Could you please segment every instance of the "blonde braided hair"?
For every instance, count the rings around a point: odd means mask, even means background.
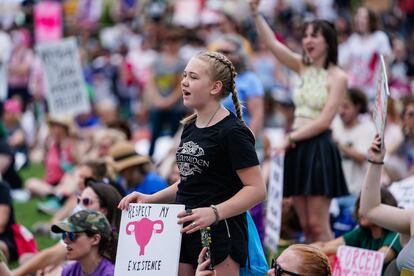
[[[216,52],[208,51],[203,51],[193,57],[209,63],[210,67],[210,76],[213,81],[219,80],[223,83],[223,87],[220,96],[221,99],[227,97],[231,92],[232,96],[232,100],[236,111],[236,114],[239,120],[244,123],[242,115],[242,106],[239,100],[236,88],[235,80],[237,73],[233,65],[229,59],[220,53]],[[196,118],[197,115],[195,113],[187,117],[182,120],[182,124],[187,124],[193,122]]]

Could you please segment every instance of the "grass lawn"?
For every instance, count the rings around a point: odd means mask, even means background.
[[[35,223],[41,221],[48,221],[50,218],[50,216],[42,214],[38,212],[36,206],[40,199],[32,199],[25,203],[15,203],[14,206],[15,215],[17,222],[24,225],[30,230]],[[44,169],[43,165],[39,164],[34,164],[29,167],[24,169],[20,173],[21,177],[25,180],[31,177],[35,177],[42,178],[44,174]],[[49,237],[41,236],[35,236],[35,237],[39,250],[43,249],[50,246],[57,242]]]

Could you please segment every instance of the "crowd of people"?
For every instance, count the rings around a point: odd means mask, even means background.
[[[379,5],[373,1],[300,1],[241,0],[213,1],[63,0],[62,5],[64,36],[74,36],[77,41],[81,66],[91,111],[75,116],[58,116],[49,112],[45,77],[36,49],[34,8],[38,1],[4,4],[14,7],[5,17],[0,11],[0,89],[1,112],[0,139],[0,273],[15,275],[113,275],[121,213],[131,203],[180,203],[187,207],[176,219],[183,225],[180,255],[179,275],[237,275],[248,259],[246,211],[250,211],[263,243],[267,200],[266,187],[273,177],[271,167],[273,157],[284,153],[281,235],[281,243],[290,245],[269,267],[269,275],[332,275],[332,257],[341,244],[384,252],[384,274],[407,269],[414,271],[413,212],[398,208],[399,200],[388,189],[402,180],[409,180],[414,172],[414,37],[413,32],[414,2],[408,0],[384,1]],[[16,239],[16,225],[24,224],[14,213],[14,203],[27,201],[31,196],[40,198],[37,211],[51,215],[50,221],[39,221],[29,229],[35,235],[61,237],[63,241],[38,252],[33,246],[23,251]],[[390,94],[383,138],[379,137],[373,118],[381,54],[386,64]],[[206,260],[206,249],[201,246],[200,229],[210,227],[213,242],[210,249],[214,254]],[[45,173],[41,178],[22,179],[21,172],[38,163],[44,165]],[[17,268],[9,272],[6,262],[18,262]]]

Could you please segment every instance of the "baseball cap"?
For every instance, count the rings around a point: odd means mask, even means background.
[[[88,231],[101,234],[101,236],[105,237],[109,237],[111,233],[112,228],[106,217],[102,213],[95,211],[86,209],[78,212],[72,215],[65,220],[59,223],[52,225],[51,231],[55,233],[72,232],[83,232]]]

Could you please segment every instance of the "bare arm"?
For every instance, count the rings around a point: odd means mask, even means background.
[[[266,199],[266,189],[259,165],[247,168],[236,171],[243,184],[243,188],[232,197],[216,206],[219,219],[222,220],[238,215],[253,207]],[[192,224],[188,225],[180,231],[188,234],[192,233],[202,228],[209,226],[215,222],[216,218],[215,213],[212,208],[208,207],[203,208],[199,208],[192,210],[192,213],[188,214],[184,211],[178,214],[179,219],[178,223],[182,224],[188,222],[193,222]],[[195,228],[193,223],[197,226]]]
[[[60,264],[65,260],[66,254],[66,246],[60,242],[49,248],[45,249],[37,254],[32,258],[23,264],[13,271],[13,276],[23,276],[32,273],[36,273],[36,271],[46,268],[47,266],[54,265],[56,266]]]
[[[291,133],[291,137],[294,141],[298,141],[307,139],[315,136],[330,128],[333,119],[337,112],[346,92],[347,86],[347,79],[345,74],[341,71],[337,71],[332,75],[332,79],[330,82],[330,87],[328,87],[329,94],[328,99],[320,115],[314,120],[310,123],[303,127],[296,130]]]
[[[343,154],[348,157],[352,159],[352,160],[360,165],[366,161],[366,155],[360,152],[351,146],[346,145],[344,144],[338,143],[338,147]]]
[[[17,130],[13,135],[8,138],[8,141],[9,145],[15,147],[15,146],[19,146],[25,143],[25,138],[24,134],[22,130]]]
[[[1,204],[0,207],[0,234],[4,233],[5,230],[9,219],[9,217],[11,210],[10,206],[9,206],[5,204]]]
[[[262,174],[259,166],[256,166],[248,168],[242,169],[237,171],[237,173],[244,186],[241,190],[228,200],[216,206],[219,211],[220,219],[224,219],[240,214],[253,207],[257,204],[265,200],[267,195],[266,188]]]
[[[377,251],[384,254],[384,263],[386,264],[393,260],[397,255],[393,249],[387,246],[383,246]]]
[[[378,164],[370,164],[364,182],[361,193],[361,197],[360,210],[362,214],[375,224],[392,231],[410,235],[410,224],[414,217],[413,211],[405,210],[387,205],[381,204],[380,191],[380,179],[382,166]],[[368,158],[376,162],[382,162],[385,154],[385,150],[380,151],[381,139],[377,134],[368,154]]]
[[[251,118],[249,127],[255,136],[256,137],[259,135],[263,127],[264,119],[264,107],[263,98],[261,97],[250,97],[247,101],[247,108]]]
[[[53,217],[51,221],[51,223],[55,223],[59,222],[68,217],[69,217],[72,212],[76,206],[77,202],[77,197],[74,195],[68,198],[68,200],[64,203],[63,207],[56,212]]]
[[[273,32],[270,27],[262,16],[258,14],[258,10],[259,0],[250,0],[250,5],[253,16],[258,34],[261,40],[264,44],[273,54],[279,61],[297,73],[300,73],[302,66],[302,60],[300,56],[292,51],[284,45],[275,39]]]
[[[7,276],[12,276],[11,272],[10,271],[6,265],[5,263],[0,263],[0,275]]]

